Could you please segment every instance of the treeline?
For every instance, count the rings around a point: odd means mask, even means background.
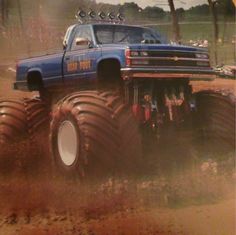
[[[128,16],[136,18],[139,14],[139,17],[147,19],[147,18],[152,19],[170,19],[171,17],[170,13],[169,11],[165,11],[161,8],[157,6],[151,7],[147,7],[144,9],[140,9],[140,7],[135,3],[125,3],[125,4],[121,6],[121,7]],[[200,19],[197,17],[210,17],[211,13],[210,12],[209,5],[207,4],[201,4],[203,5],[199,5],[189,8],[191,9],[186,10],[182,8],[180,8],[176,9],[177,17],[178,15],[179,20],[187,20],[193,18]],[[235,15],[235,7],[232,1],[233,0],[219,0],[215,5],[216,10],[219,17],[234,17]]]
[[[10,18],[20,14],[24,17],[31,16],[37,16],[38,14],[42,14],[52,18],[68,19],[72,19],[79,8],[87,10],[93,9],[97,11],[106,11],[123,12],[126,16],[129,19],[168,21],[171,19],[171,15],[169,11],[164,11],[161,7],[155,6],[149,6],[143,9],[137,4],[133,2],[127,2],[123,4],[118,4],[118,5],[98,3],[94,0],[39,0],[35,1],[29,0],[0,0],[0,7],[1,23],[2,25],[6,24]],[[198,16],[205,17],[210,17],[210,12],[208,3],[207,4],[199,5],[186,10],[182,8],[176,9],[177,15],[180,21],[192,19],[199,19]],[[219,16],[226,17],[234,17],[235,13],[235,8],[231,0],[219,0],[216,5],[217,11]]]

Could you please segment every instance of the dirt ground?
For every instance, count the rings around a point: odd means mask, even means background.
[[[67,182],[46,176],[43,171],[33,175],[25,172],[23,167],[18,171],[13,171],[9,175],[0,177],[0,235],[68,235],[72,234],[85,235],[153,235],[236,235],[236,219],[235,188],[236,178],[233,167],[234,163],[234,153],[232,153],[231,162],[227,162],[227,167],[231,166],[230,170],[217,168],[217,172],[211,167],[206,172],[203,168],[207,161],[193,167],[188,167],[188,171],[179,168],[176,172],[171,171],[171,177],[164,174],[147,178],[135,179],[108,179],[95,185],[86,185],[78,181]],[[0,76],[0,97],[19,97],[36,95],[13,91],[12,84],[14,77],[14,73],[4,71]],[[231,90],[234,94],[236,82],[232,80],[217,79],[213,82],[192,82],[194,91],[204,88],[209,89],[217,87],[222,89]],[[187,154],[195,155],[194,149],[190,149]],[[8,156],[13,158],[16,156]]]
[[[148,234],[177,235],[182,235],[186,234],[193,235],[235,235],[235,200],[226,200],[215,204],[210,205],[190,206],[186,208],[176,209],[147,208],[129,209],[117,212],[110,215],[106,215],[99,218],[86,219],[81,215],[79,211],[61,212],[50,211],[39,213],[34,215],[14,213],[10,214],[6,217],[1,217],[0,224],[0,234],[5,235],[11,235],[15,234],[26,235],[34,235],[79,234],[116,235],[120,234],[129,235]]]
[[[0,225],[0,235],[13,235],[17,234],[22,235],[68,235],[72,234],[85,235],[111,235],[154,235],[158,234],[163,235],[234,235],[236,223],[235,206],[235,195],[232,191],[232,183],[229,190],[218,183],[216,178],[212,183],[219,189],[223,191],[223,194],[217,192],[216,188],[212,191],[211,185],[207,182],[210,192],[205,188],[194,191],[194,195],[200,190],[202,195],[206,200],[202,201],[198,198],[194,196],[192,192],[188,196],[184,195],[183,200],[176,201],[176,198],[171,198],[162,186],[160,190],[156,187],[151,186],[147,180],[138,183],[130,182],[127,188],[127,181],[117,182],[112,187],[110,181],[100,183],[99,187],[88,186],[85,188],[78,182],[69,183],[54,181],[39,181],[43,179],[20,180],[12,178],[11,182],[1,180],[1,191],[0,196],[1,200]],[[176,193],[177,190],[171,189],[171,193]],[[189,196],[195,197],[194,200],[189,200]],[[180,185],[181,191],[187,190]],[[191,187],[197,187],[193,182]],[[191,185],[184,185],[189,188]]]

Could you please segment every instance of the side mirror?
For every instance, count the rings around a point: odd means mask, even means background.
[[[82,48],[90,48],[92,44],[91,45],[91,41],[85,38],[82,38],[78,37],[77,39],[76,37],[75,43],[76,41],[76,46],[78,46]]]
[[[67,43],[64,39],[63,44],[63,50],[66,50],[67,46]]]

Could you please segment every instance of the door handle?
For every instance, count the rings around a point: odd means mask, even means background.
[[[66,57],[65,59],[66,61],[70,60],[70,57]]]

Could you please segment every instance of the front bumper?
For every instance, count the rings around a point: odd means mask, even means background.
[[[216,74],[214,70],[210,68],[195,68],[197,67],[191,68],[173,68],[164,67],[160,68],[122,68],[121,71],[122,76],[123,80],[129,80],[143,78],[164,79],[177,79],[184,78],[192,80],[190,81],[199,80],[213,80],[216,78]]]

